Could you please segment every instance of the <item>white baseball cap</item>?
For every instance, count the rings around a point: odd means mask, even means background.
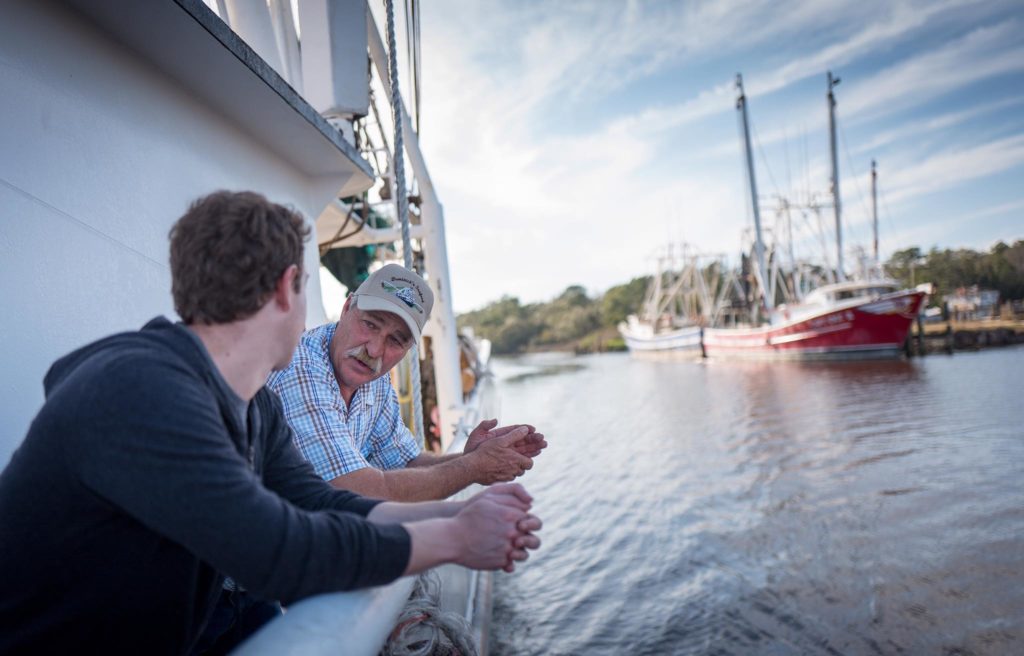
[[[402,318],[409,328],[415,340],[420,340],[422,330],[431,312],[434,300],[432,291],[423,279],[415,273],[397,264],[388,264],[375,272],[361,284],[354,294],[356,307],[363,311],[382,311],[395,314]]]

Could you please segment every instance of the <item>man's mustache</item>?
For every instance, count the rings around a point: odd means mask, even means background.
[[[373,373],[376,375],[380,373],[382,366],[382,357],[374,358],[370,357],[364,345],[350,349],[343,354],[347,357],[353,357],[372,369]]]

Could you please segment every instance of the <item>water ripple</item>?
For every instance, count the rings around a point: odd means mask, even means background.
[[[548,435],[550,446],[524,480],[545,523],[543,549],[514,575],[497,578],[491,650],[497,656],[520,654],[831,654],[957,653],[999,654],[1024,652],[1024,489],[1024,410],[1017,399],[1017,377],[1024,368],[1024,348],[907,362],[829,365],[650,362],[620,356],[558,357],[506,365],[514,382],[503,387],[504,420],[533,422]]]

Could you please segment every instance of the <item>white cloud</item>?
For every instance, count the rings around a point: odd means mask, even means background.
[[[916,105],[984,79],[1024,70],[1024,47],[1019,45],[1020,21],[1009,20],[997,25],[978,28],[965,36],[942,47],[905,60],[867,79],[853,83],[843,95],[843,113],[856,121],[863,121]]]
[[[979,234],[965,243],[960,240],[953,242],[944,239],[943,235],[949,234],[965,224],[993,217],[1003,217],[1015,213],[1019,215],[1024,208],[1024,198],[983,208],[965,215],[957,214],[938,219],[933,219],[923,224],[898,229],[889,241],[893,247],[886,249],[888,253],[912,244],[928,249],[933,246],[944,248],[958,248],[962,247],[987,250],[997,242],[1001,240],[1007,243],[1024,238],[1024,226],[1012,234],[1006,234],[994,239],[989,235]]]
[[[867,142],[855,146],[852,150],[854,154],[871,153],[876,152],[881,148],[899,140],[907,139],[918,135],[945,131],[960,124],[983,115],[991,113],[1001,109],[1024,103],[1024,96],[1017,96],[983,104],[960,111],[945,113],[935,117],[907,122],[895,128],[879,132],[874,138]]]
[[[684,136],[696,153],[715,149],[691,124],[733,111],[734,90],[730,79],[702,90],[681,104],[638,103],[627,97],[628,114],[608,115],[595,127],[574,126],[571,133],[556,131],[547,123],[549,108],[589,106],[599,117],[602,104],[630,83],[686,65],[725,61],[753,43],[771,47],[825,29],[848,36],[781,63],[770,55],[747,81],[750,96],[782,92],[795,82],[842,65],[858,62],[972,3],[957,2],[885,5],[880,9],[851,2],[837,8],[828,3],[794,2],[782,7],[742,1],[723,3],[463,3],[425,7],[423,149],[445,207],[456,308],[464,311],[509,292],[529,301],[551,298],[569,284],[580,283],[597,290],[645,272],[646,256],[671,233],[708,250],[734,252],[747,213],[739,160],[720,163],[721,171],[694,157],[685,171],[662,165],[666,138]],[[840,100],[845,117],[879,117],[903,103],[922,102],[986,77],[1024,69],[1024,54],[1015,38],[1016,22],[977,29],[958,40],[915,53],[862,81],[844,83]],[[924,167],[910,167],[886,182],[891,198],[911,199],[929,193],[929,172],[948,185],[960,180],[951,161],[937,155]],[[960,151],[985,174],[1018,161],[1022,145],[1011,140]],[[824,125],[823,100],[819,97],[793,102],[792,124]],[[933,129],[951,126],[985,110],[978,107],[930,120]],[[809,164],[815,180],[828,180],[823,158]],[[783,129],[761,134],[762,146],[782,138]],[[717,146],[730,155],[739,155],[733,142]]]
[[[1024,135],[1017,135],[969,147],[945,150],[918,163],[897,167],[887,179],[888,199],[894,203],[905,201],[938,191],[952,189],[974,180],[1010,169],[1024,164]]]

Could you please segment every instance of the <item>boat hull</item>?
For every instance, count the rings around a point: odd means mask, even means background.
[[[626,328],[619,329],[625,343],[630,352],[636,355],[663,357],[701,357],[701,327],[692,326],[659,333],[653,333],[639,334]]]
[[[906,337],[926,295],[919,291],[902,291],[883,296],[869,301],[831,308],[815,314],[778,324],[753,328],[731,328],[705,329],[704,347],[707,358],[755,359],[762,360],[827,360],[892,359],[901,358]]]

